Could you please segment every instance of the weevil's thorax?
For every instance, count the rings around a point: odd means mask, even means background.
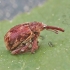
[[[31,22],[29,25],[30,28],[32,32],[39,32],[43,30],[44,28],[42,23],[38,22],[34,21],[36,22]]]

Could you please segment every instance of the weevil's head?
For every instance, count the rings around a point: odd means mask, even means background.
[[[31,22],[29,25],[30,29],[34,32],[39,32],[43,30],[44,29],[44,25],[40,22],[33,21],[35,22]]]

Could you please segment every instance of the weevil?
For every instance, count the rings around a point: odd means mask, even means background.
[[[64,32],[64,29],[58,27],[46,25],[41,22],[33,21],[35,22],[27,22],[17,25],[13,27],[5,34],[4,39],[7,49],[12,53],[10,54],[18,54],[30,51],[32,53],[33,53],[39,48],[38,43],[38,38],[40,34],[40,32],[44,30],[44,29],[54,31],[57,35],[58,33],[58,31]]]

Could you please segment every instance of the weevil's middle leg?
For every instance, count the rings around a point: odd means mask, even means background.
[[[30,50],[29,45],[30,47],[31,42],[28,42],[26,46],[25,44],[25,46],[21,48],[20,52],[22,53],[26,52]]]
[[[33,39],[32,40],[32,44],[31,53],[33,53],[39,48],[38,43],[38,37],[40,33],[36,33]]]
[[[38,48],[38,44],[37,40],[34,40],[32,43],[31,53],[34,53]]]

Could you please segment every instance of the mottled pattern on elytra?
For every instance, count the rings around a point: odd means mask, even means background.
[[[10,50],[15,48],[13,47],[17,47],[17,45],[21,43],[21,42],[25,40],[31,35],[31,31],[28,25],[22,24],[20,25],[18,25],[9,30],[5,36],[6,44],[7,42],[7,48]]]

